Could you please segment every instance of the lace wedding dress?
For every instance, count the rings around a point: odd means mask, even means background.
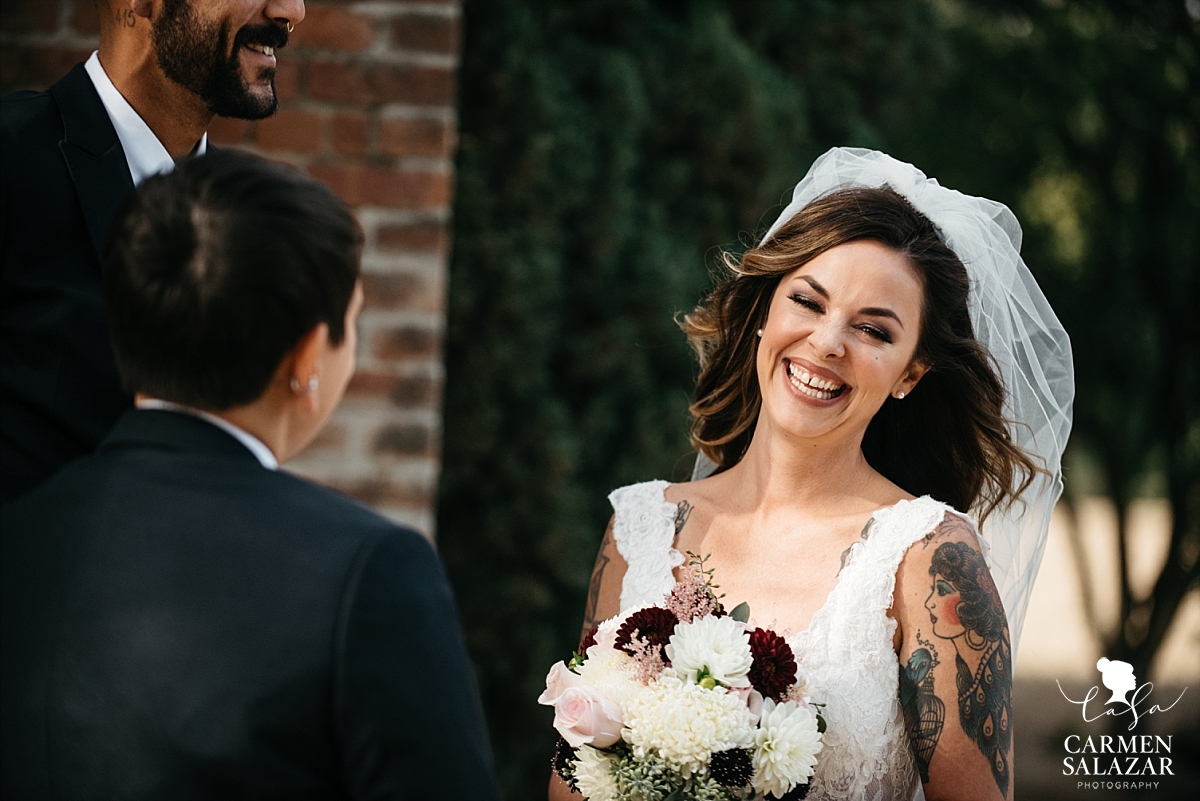
[[[868,538],[853,545],[849,559],[824,605],[816,613],[808,629],[788,637],[813,700],[827,704],[824,713],[828,726],[809,796],[810,801],[924,801],[898,699],[899,663],[892,644],[897,623],[885,614],[891,605],[896,571],[908,547],[935,528],[951,508],[925,497],[876,511]],[[673,569],[684,563],[684,556],[674,548],[676,505],[664,500],[665,481],[652,481],[616,489],[609,497],[615,512],[613,535],[617,549],[628,564],[620,599],[622,610],[659,603],[674,584]]]

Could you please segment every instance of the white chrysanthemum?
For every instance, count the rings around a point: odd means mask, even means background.
[[[637,678],[637,666],[632,657],[617,649],[594,646],[588,649],[588,657],[577,670],[582,685],[592,688],[623,709],[630,696],[642,687]]]
[[[574,777],[576,785],[582,795],[589,801],[617,801],[618,797],[616,784],[611,774],[611,762],[614,757],[584,744],[576,750],[576,757],[574,765]]]
[[[696,681],[698,672],[704,669],[718,682],[731,687],[749,687],[748,675],[753,659],[749,644],[750,636],[744,625],[729,617],[709,616],[677,624],[665,650],[673,668],[681,676],[685,676],[691,681]]]
[[[641,758],[651,749],[687,777],[706,766],[713,752],[736,747],[749,747],[753,732],[746,707],[737,694],[721,688],[707,689],[696,684],[687,683],[674,676],[664,675],[645,687],[630,699],[626,709],[624,738],[633,746],[634,755]]]
[[[759,727],[754,733],[753,762],[755,771],[752,782],[754,789],[764,794],[770,793],[780,798],[796,785],[810,778],[813,774],[818,754],[823,746],[815,714],[810,710],[791,701],[778,705],[769,697],[765,702]]]

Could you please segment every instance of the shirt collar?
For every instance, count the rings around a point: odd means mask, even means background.
[[[97,51],[92,54],[85,64],[85,68],[97,91],[120,140],[134,184],[139,185],[147,178],[156,174],[173,171],[175,164],[169,153],[154,133],[113,84],[100,62]],[[207,148],[207,133],[201,137],[194,151],[195,155],[203,155]]]
[[[137,401],[137,408],[171,411],[195,416],[223,430],[235,438],[249,450],[265,468],[272,470],[278,469],[278,461],[272,452],[263,442],[244,430],[217,416],[201,410],[164,400],[150,398]]]

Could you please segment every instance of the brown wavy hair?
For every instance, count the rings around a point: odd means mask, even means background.
[[[750,444],[762,402],[756,372],[757,330],[764,327],[772,297],[782,277],[833,247],[855,241],[875,241],[906,257],[921,276],[923,288],[921,334],[912,360],[930,369],[903,402],[889,397],[870,423],[862,441],[862,453],[873,468],[910,494],[931,496],[963,511],[976,509],[980,522],[999,506],[1010,505],[1043,469],[1013,441],[1003,411],[1005,392],[990,354],[974,335],[968,309],[970,281],[962,261],[942,241],[934,224],[891,188],[852,187],[835,191],[815,200],[782,225],[772,237],[738,257],[722,254],[729,275],[680,323],[699,359],[701,369],[692,406],[692,443],[723,470],[739,462]]]

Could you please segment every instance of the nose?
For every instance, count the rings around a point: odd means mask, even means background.
[[[305,6],[303,0],[270,0],[264,10],[264,16],[281,26],[290,29],[301,22],[305,16]]]
[[[808,340],[816,355],[829,359],[842,357],[845,353],[845,348],[843,326],[829,314],[820,321],[809,335]]]

